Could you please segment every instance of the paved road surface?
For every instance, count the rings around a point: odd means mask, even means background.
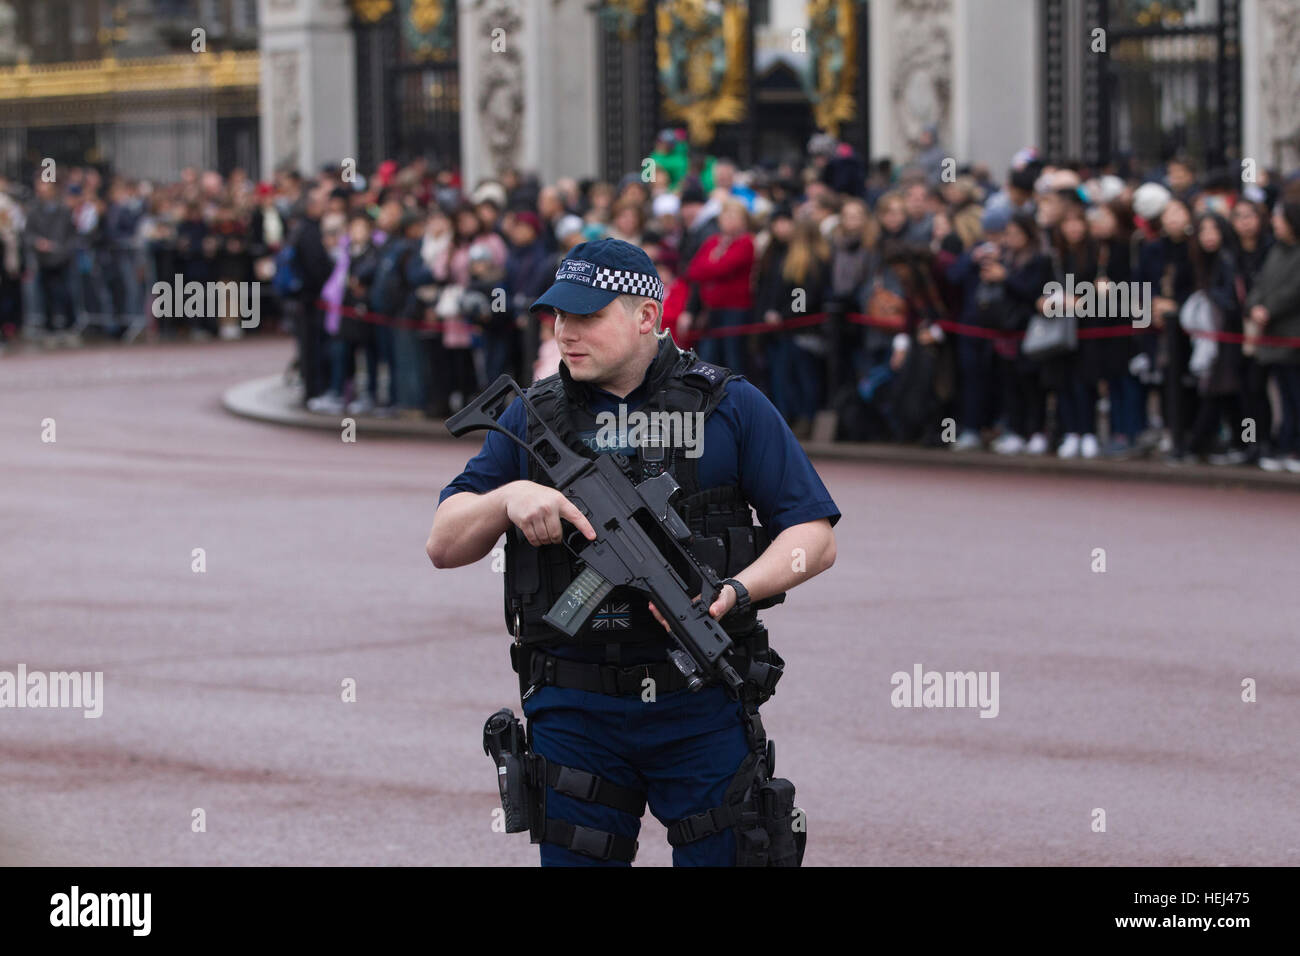
[[[273,427],[228,416],[218,406],[224,387],[283,368],[292,346],[280,341],[26,355],[0,360],[0,669],[103,671],[104,716],[54,709],[0,709],[0,864],[536,864],[526,837],[491,832],[496,783],[478,738],[484,718],[501,705],[519,706],[501,621],[500,579],[489,564],[436,572],[422,551],[438,493],[477,445],[370,438],[348,445],[329,433]],[[811,824],[808,864],[1300,864],[1300,602],[1297,582],[1300,524],[1294,495],[833,462],[818,466],[841,508],[838,564],[765,615],[789,671],[764,717]],[[998,716],[985,720],[973,709],[894,709],[890,675],[923,669],[999,672]],[[661,826],[647,815],[639,864],[669,861]],[[1241,702],[1241,681],[1258,681],[1258,703]],[[1106,810],[1106,833],[1091,832],[1094,807]],[[1093,548],[1105,548],[1106,573],[1092,572]],[[206,573],[192,572],[192,549],[205,549]],[[40,441],[44,418],[55,419],[56,442]],[[356,680],[356,703],[341,702],[344,679]],[[194,809],[205,811],[207,832],[191,832]]]

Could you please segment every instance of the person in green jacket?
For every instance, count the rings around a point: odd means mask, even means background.
[[[1281,398],[1281,422],[1273,457],[1261,457],[1260,466],[1266,470],[1300,473],[1300,346],[1257,343],[1259,337],[1300,339],[1300,195],[1277,204],[1273,217],[1273,226],[1277,240],[1267,256],[1245,305],[1247,316],[1245,352],[1253,350],[1258,364],[1270,367]]]
[[[656,170],[660,170],[667,175],[669,190],[676,190],[680,182],[690,171],[691,150],[686,138],[685,131],[681,129],[664,129],[659,133],[654,150],[649,157],[655,164]],[[712,191],[712,169],[715,157],[707,156],[700,174],[701,184],[707,193]]]

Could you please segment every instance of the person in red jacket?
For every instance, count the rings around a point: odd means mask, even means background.
[[[751,280],[754,261],[754,244],[749,229],[749,214],[743,202],[731,199],[724,201],[718,220],[720,232],[706,240],[687,268],[685,279],[699,285],[701,303],[708,311],[707,329],[715,330],[742,325],[750,320],[752,305]],[[702,360],[746,373],[747,336],[732,336],[702,339],[697,350]]]
[[[686,339],[690,332],[689,323],[679,328],[679,321],[687,303],[690,287],[686,279],[677,275],[671,256],[661,253],[654,257],[656,267],[665,287],[665,298],[661,320],[661,328],[667,330],[679,348],[687,348]]]

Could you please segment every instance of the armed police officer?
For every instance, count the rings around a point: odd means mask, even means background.
[[[740,698],[715,682],[692,694],[683,673],[668,660],[668,624],[642,592],[617,586],[571,639],[542,619],[583,569],[566,542],[575,531],[591,542],[598,534],[582,511],[553,485],[525,449],[498,432],[489,432],[481,450],[442,492],[426,550],[436,568],[454,568],[480,561],[506,534],[505,613],[527,726],[526,737],[509,711],[498,712],[485,730],[485,750],[516,748],[515,764],[499,757],[503,802],[507,802],[507,776],[526,766],[526,823],[546,865],[627,865],[632,860],[645,806],[667,827],[675,865],[800,865],[805,833],[790,781],[774,777],[774,750],[757,710],[773,691],[784,667],[755,612],[782,602],[787,590],[828,569],[835,560],[836,505],[780,414],[762,393],[741,376],[682,351],[660,327],[664,286],[643,250],[619,239],[578,244],[561,263],[553,285],[531,308],[553,310],[561,371],[532,385],[524,394],[556,435],[586,459],[608,453],[635,485],[668,471],[681,488],[672,504],[690,530],[689,550],[725,581],[716,593],[699,596],[734,644],[728,659],[745,681]],[[527,443],[536,440],[541,429],[516,397],[496,422]],[[636,442],[602,425],[639,410],[651,424]],[[703,423],[689,444],[652,426],[675,419]]]

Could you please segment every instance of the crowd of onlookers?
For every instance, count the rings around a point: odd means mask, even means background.
[[[103,180],[94,169],[73,169],[63,183],[40,182],[25,203],[0,179],[0,330],[16,336],[26,311],[43,317],[45,340],[56,344],[88,328],[108,336],[238,336],[236,315],[154,318],[149,291],[158,279],[261,283],[262,326],[294,329],[305,406],[326,413],[446,416],[504,371],[526,384],[559,368],[551,321],[527,308],[550,284],[560,259],[579,242],[610,236],[639,244],[651,255],[666,286],[662,324],[705,359],[737,369],[761,386],[798,434],[808,436],[819,413],[841,440],[900,441],[1019,454],[1093,458],[1148,455],[1300,472],[1300,185],[1262,169],[1253,183],[1227,171],[1199,171],[1181,157],[1144,171],[1121,159],[1099,168],[1043,161],[1031,147],[1016,153],[1001,179],[982,166],[957,166],[933,140],[911,165],[867,164],[846,144],[816,135],[803,160],[745,168],[691,151],[677,131],[664,131],[646,169],[613,183],[568,178],[545,184],[521,171],[467,184],[452,170],[387,161],[371,172],[330,165],[311,178],[285,171],[269,184],[189,170],[174,184]]]
[[[284,240],[283,192],[272,202],[273,186],[257,187],[238,169],[228,177],[187,168],[178,183],[158,184],[119,177],[107,182],[95,167],[57,167],[53,176],[38,175],[29,188],[0,176],[0,330],[7,341],[22,336],[25,317],[37,317],[27,332],[47,347],[81,343],[84,334],[131,340],[145,333],[166,339],[183,334],[198,338],[238,335],[237,316],[204,314],[174,319],[152,315],[150,290],[158,279],[171,283],[178,274],[187,281],[254,282],[256,264],[266,265]]]

